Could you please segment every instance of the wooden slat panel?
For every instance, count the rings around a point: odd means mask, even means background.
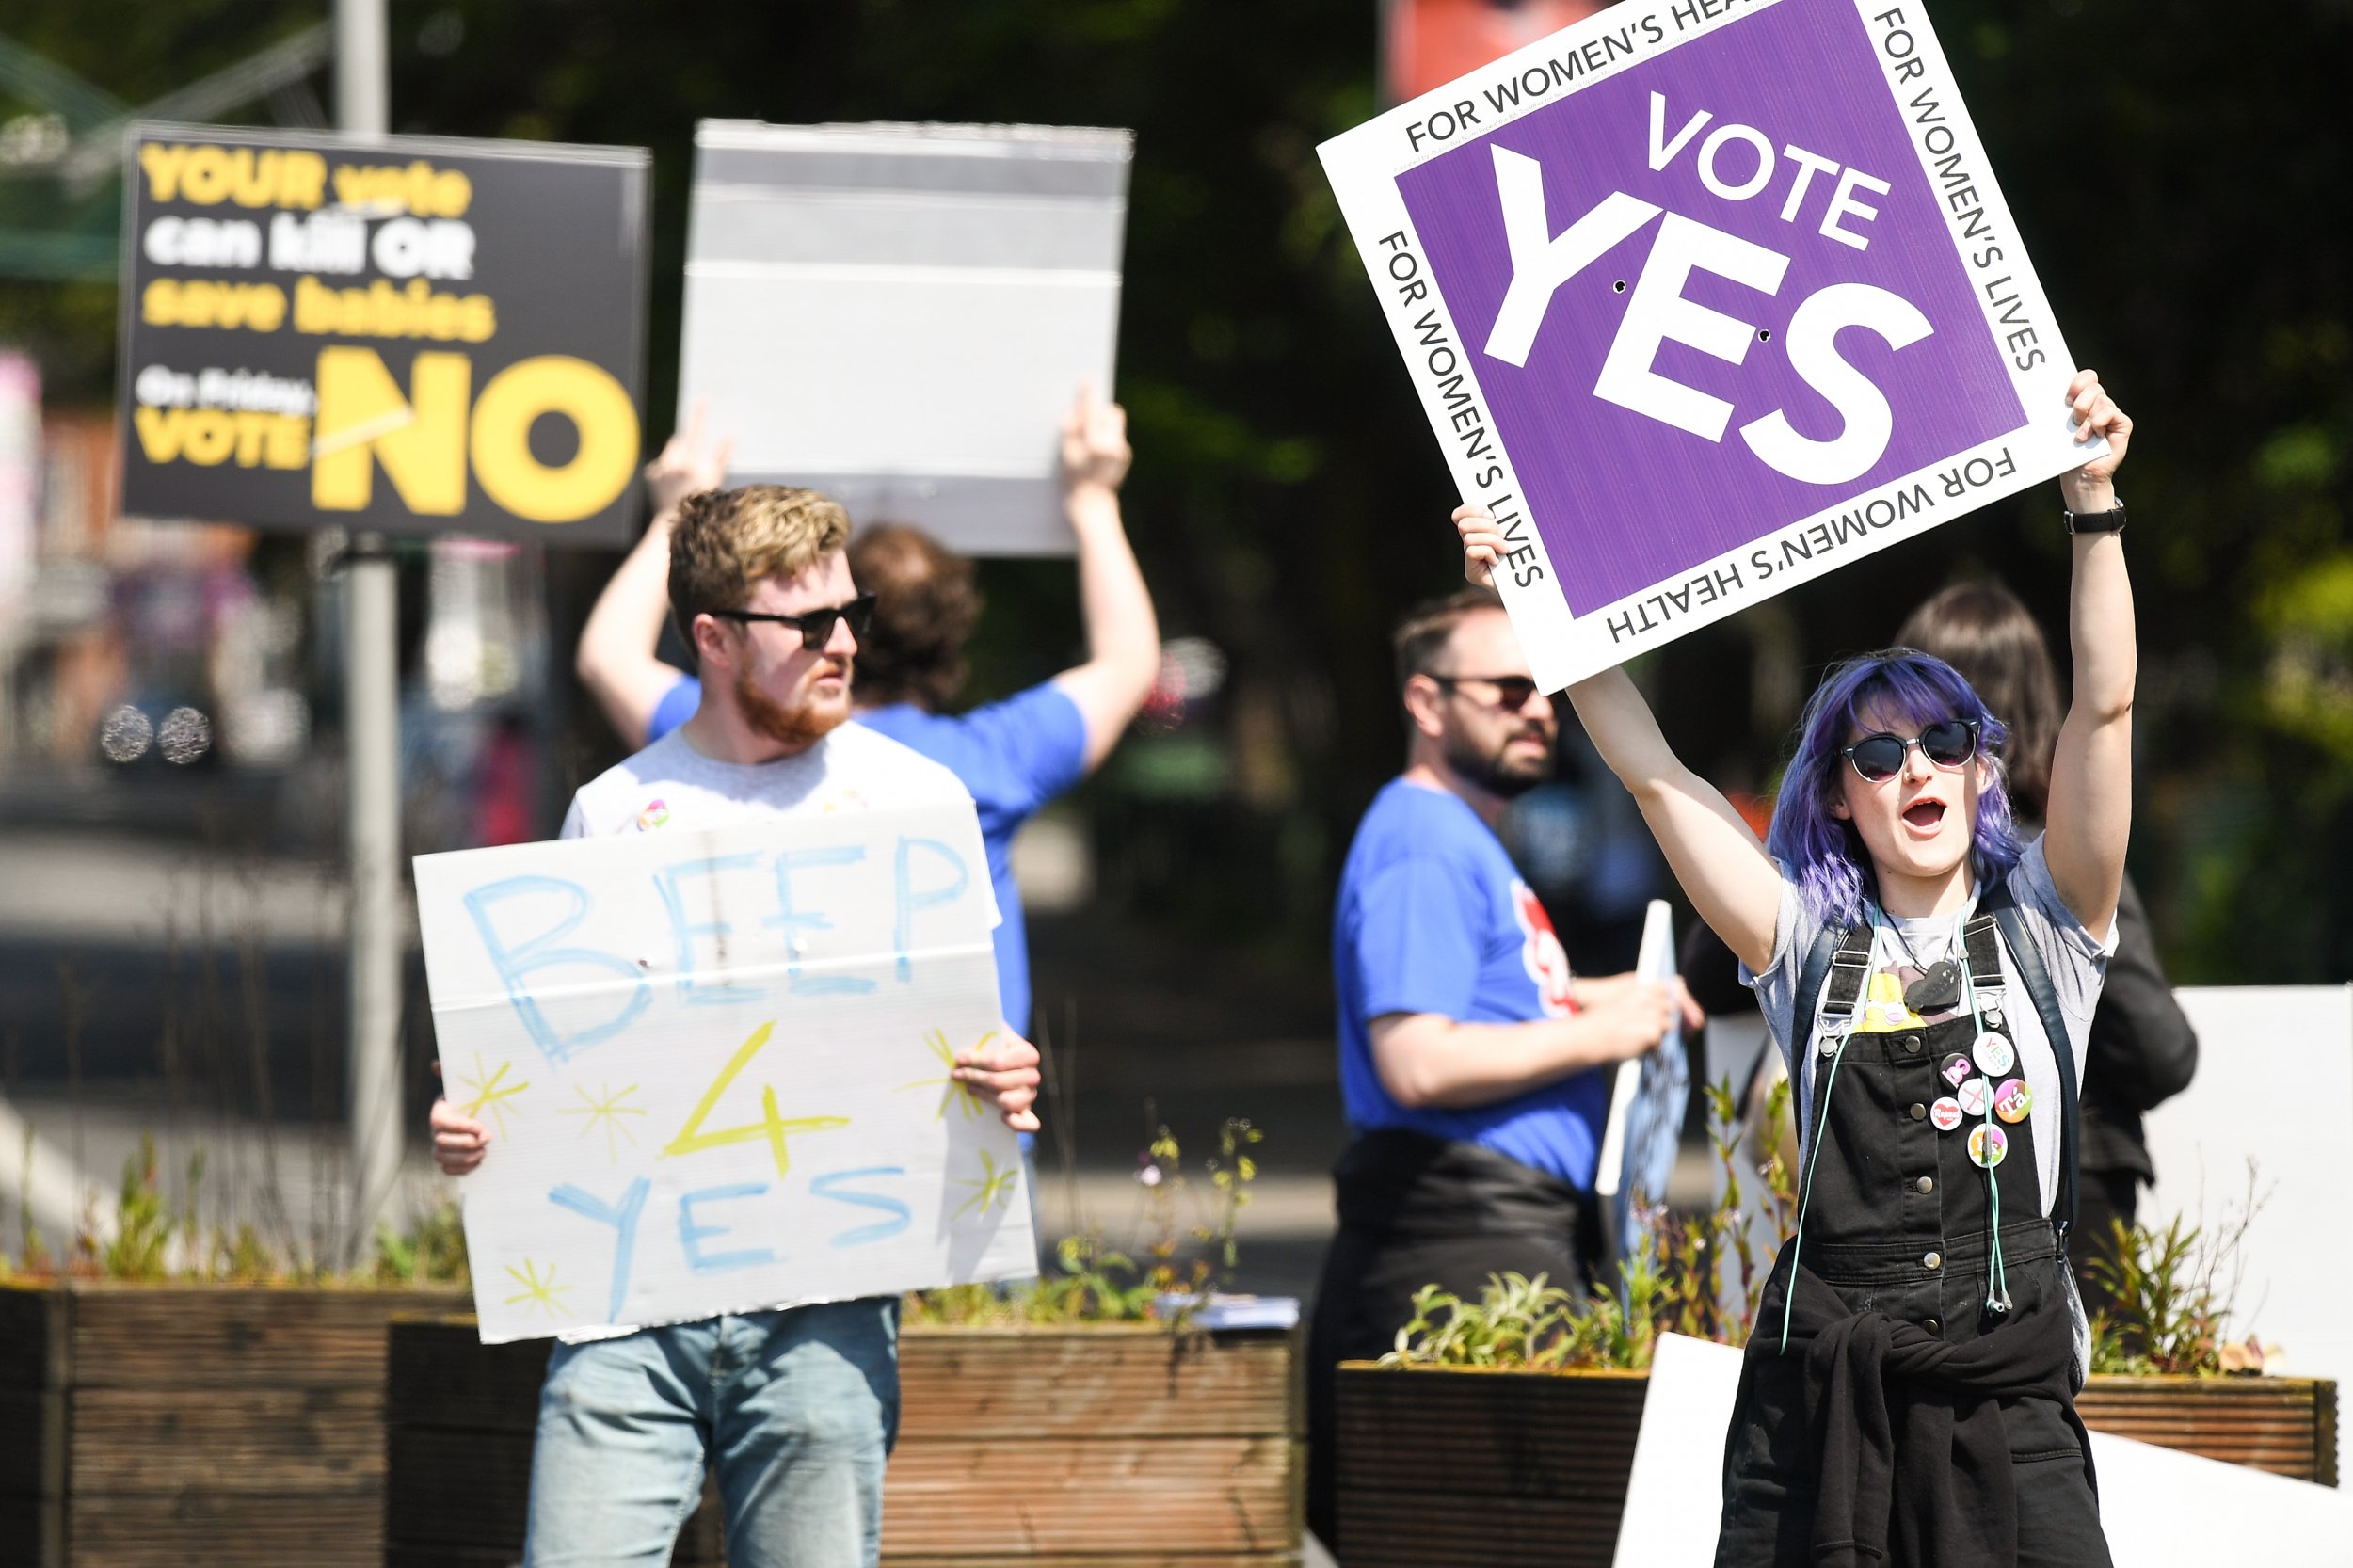
[[[1172,1336],[1165,1328],[1064,1330],[908,1330],[900,1342],[904,1436],[1034,1437],[1050,1432],[1232,1436],[1294,1432],[1298,1417],[1290,1380],[1293,1340],[1283,1335]]]
[[[1622,1503],[1648,1384],[1641,1376],[1372,1370],[1343,1367],[1337,1377],[1336,1432],[1338,1486],[1371,1493],[1421,1494]]]
[[[1291,1336],[1225,1335],[1176,1339],[1162,1329],[1060,1331],[911,1330],[901,1339],[902,1435],[886,1487],[885,1554],[889,1560],[952,1561],[976,1568],[1044,1552],[1124,1554],[1102,1568],[1146,1561],[1210,1568],[1280,1555],[1298,1542],[1295,1357]],[[422,1561],[442,1545],[520,1553],[543,1347],[482,1347],[470,1321],[395,1323],[391,1353],[389,1512],[398,1553]],[[689,1531],[708,1530],[715,1552],[715,1520],[698,1512]],[[1134,1559],[1139,1540],[1168,1556]],[[701,1549],[690,1541],[677,1559],[681,1566]]]
[[[520,1548],[526,1522],[533,1444],[531,1434],[426,1431],[397,1425],[389,1430],[386,1511],[394,1538],[407,1545],[460,1544]]]
[[[382,1388],[387,1323],[393,1314],[446,1310],[458,1293],[281,1288],[124,1287],[77,1288],[73,1306],[72,1377],[75,1386],[141,1389],[242,1387],[257,1380],[293,1386]]]
[[[1336,1554],[1350,1568],[1501,1568],[1505,1563],[1545,1568],[1611,1568],[1623,1503],[1580,1505],[1522,1497],[1357,1491],[1342,1488],[1336,1500],[1340,1530]],[[1704,1506],[1715,1509],[1713,1464],[1703,1478],[1709,1493]]]
[[[1289,1438],[1103,1438],[1056,1441],[927,1442],[904,1445],[893,1457],[886,1490],[884,1542],[888,1552],[935,1555],[1118,1552],[1141,1540],[1197,1552],[1268,1552],[1297,1544],[1291,1498],[1293,1444]]]
[[[0,1388],[0,1495],[55,1499],[63,1496],[66,1400],[60,1392]]]
[[[1299,1559],[1293,1553],[1138,1553],[1132,1549],[1118,1554],[983,1556],[895,1555],[886,1546],[881,1560],[887,1568],[1295,1568]]]
[[[437,1430],[469,1430],[530,1433],[535,1428],[539,1392],[552,1350],[548,1341],[526,1341],[499,1345],[482,1345],[472,1317],[427,1320],[395,1320],[390,1328],[386,1374],[387,1423],[395,1426],[413,1424]]]
[[[0,1495],[0,1560],[14,1568],[65,1568],[63,1550],[63,1506],[60,1501],[25,1496]]]
[[[56,1386],[61,1382],[70,1304],[66,1292],[53,1288],[0,1285],[0,1389],[38,1389]]]
[[[481,1432],[433,1433],[396,1428],[391,1435],[392,1475],[386,1511],[390,1539],[385,1549],[385,1568],[504,1568],[520,1562],[528,1520],[530,1437]],[[707,1474],[702,1502],[682,1528],[672,1557],[672,1568],[724,1568],[721,1518],[714,1481]]]
[[[242,1389],[206,1391],[83,1388],[74,1395],[71,1444],[74,1493],[171,1493],[184,1488],[221,1493],[284,1494],[318,1489],[330,1493],[380,1480],[385,1469],[382,1392],[374,1389],[286,1387],[259,1384]]]
[[[2300,1379],[2093,1378],[2077,1400],[2077,1409],[2088,1427],[2129,1438],[2307,1480],[2334,1481],[2333,1443],[2323,1448],[2324,1408],[2333,1414],[2334,1384]]]
[[[372,1486],[338,1493],[316,1490],[276,1496],[184,1494],[96,1494],[75,1496],[71,1528],[72,1568],[381,1568],[381,1491]]]

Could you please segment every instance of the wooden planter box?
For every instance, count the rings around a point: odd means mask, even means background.
[[[883,1561],[901,1568],[1289,1568],[1301,1540],[1301,1413],[1294,1336],[1256,1331],[1173,1337],[1163,1327],[907,1330],[901,1338],[902,1423],[886,1486]],[[471,1317],[395,1323],[388,1365],[387,1568],[504,1568],[520,1560],[536,1399],[549,1350],[545,1342],[482,1346]],[[709,1491],[672,1559],[681,1568],[720,1568],[718,1512]]]
[[[1647,1373],[1382,1369],[1368,1362],[1342,1364],[1337,1387],[1337,1555],[1345,1568],[1494,1568],[1501,1562],[1610,1568],[1648,1381]],[[2137,1440],[2335,1486],[2335,1384],[2321,1379],[2128,1378],[2093,1377],[2077,1403],[2087,1426]],[[1721,1451],[1692,1456],[1693,1507],[1716,1508]]]
[[[382,1559],[384,1329],[393,1313],[449,1309],[457,1293],[313,1288],[77,1285],[38,1288],[0,1287],[0,1561],[27,1568],[175,1568],[231,1563],[242,1568],[378,1568]]]

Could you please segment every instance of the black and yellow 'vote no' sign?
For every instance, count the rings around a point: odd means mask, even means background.
[[[126,514],[294,527],[344,526],[408,534],[456,532],[587,546],[627,542],[640,440],[648,157],[642,150],[397,137],[365,143],[305,134],[147,124],[134,134],[128,185],[120,390]]]

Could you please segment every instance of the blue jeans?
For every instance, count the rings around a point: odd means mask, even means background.
[[[527,1568],[661,1568],[701,1496],[706,1459],[716,1467],[732,1568],[872,1568],[878,1562],[884,1471],[898,1421],[897,1301],[871,1298],[706,1320],[554,1350],[542,1392],[532,1476]]]

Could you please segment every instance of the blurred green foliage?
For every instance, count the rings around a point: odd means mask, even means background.
[[[1401,753],[1384,632],[1403,604],[1455,581],[1449,483],[1313,153],[1317,142],[1374,112],[1374,8],[1361,0],[1271,0],[1244,8],[1147,0],[858,0],[792,8],[704,0],[392,0],[393,125],[401,131],[648,145],[656,155],[651,440],[672,413],[692,129],[696,119],[1016,120],[1125,125],[1138,132],[1118,379],[1139,454],[1128,505],[1168,633],[1208,636],[1230,657],[1231,680],[1201,721],[1228,758],[1212,798],[1151,791],[1176,764],[1110,773],[1092,786],[1106,898],[1188,936],[1320,967],[1331,886],[1353,823]],[[1942,0],[1932,14],[2071,344],[2139,421],[2123,480],[2142,612],[2136,869],[2179,980],[2332,981],[2353,972],[2353,542],[2345,530],[2353,311],[2342,207],[2352,171],[2334,111],[2353,27],[2345,0],[2282,0],[2255,17],[2176,0]],[[1694,633],[1648,672],[1672,735],[1692,763],[1741,788],[1766,781],[1812,670],[1887,637],[1912,605],[1958,572],[1999,571],[2057,628],[2066,592],[2056,494],[2040,490],[1805,586],[1778,607]],[[138,102],[318,19],[322,7],[263,0],[18,0],[3,28],[124,101]],[[992,563],[973,696],[1000,695],[1069,663],[1079,633],[1066,563]],[[37,347],[56,397],[95,403],[109,394],[113,298],[106,286],[0,284],[0,336]],[[576,620],[609,564],[577,555],[556,563],[559,616]],[[613,756],[611,742],[585,729],[562,765],[584,777]]]

